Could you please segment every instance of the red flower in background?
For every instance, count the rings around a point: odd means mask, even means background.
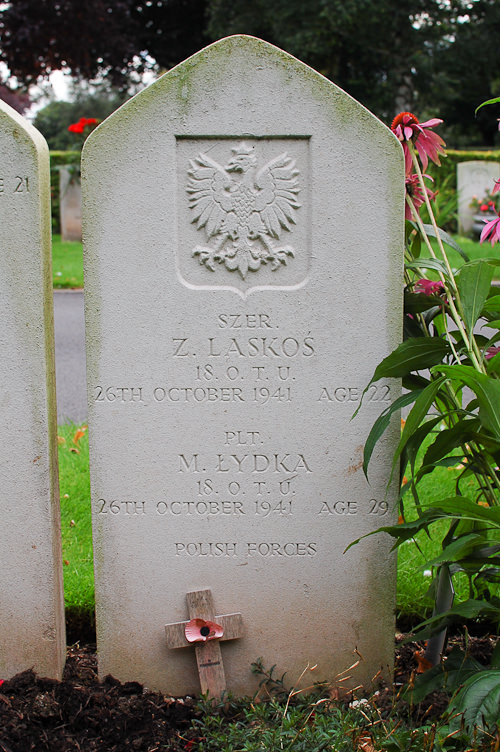
[[[95,126],[99,123],[98,119],[94,118],[86,118],[82,117],[77,123],[70,124],[68,127],[68,131],[79,134],[83,133],[86,127],[91,126]]]
[[[444,122],[440,119],[436,118],[420,123],[414,114],[407,112],[402,112],[395,117],[390,128],[402,144],[405,156],[405,161],[406,173],[409,174],[412,166],[412,157],[407,144],[412,141],[419,155],[424,171],[427,167],[429,159],[436,164],[440,166],[439,154],[444,152],[445,143],[441,137],[436,134],[430,129]]]

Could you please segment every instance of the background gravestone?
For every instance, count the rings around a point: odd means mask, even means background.
[[[61,240],[66,241],[81,241],[82,237],[81,194],[81,184],[79,174],[75,174],[74,169],[63,166],[59,168],[60,206]]]
[[[400,427],[397,420],[373,462],[372,486],[368,485],[361,470],[363,445],[373,421],[400,389],[395,382],[370,387],[358,418],[350,420],[377,363],[398,344],[401,326],[404,171],[401,147],[388,129],[344,92],[291,56],[258,39],[236,36],[220,41],[182,63],[117,111],[88,138],[83,157],[86,318],[99,670],[176,694],[200,690],[193,649],[168,649],[163,625],[188,619],[187,591],[211,591],[216,615],[242,614],[243,635],[220,645],[230,691],[249,693],[258,685],[249,668],[259,656],[292,683],[307,665],[318,664],[311,681],[334,678],[354,662],[356,647],[364,657],[351,682],[368,682],[379,669],[389,670],[393,655],[395,570],[388,539],[375,535],[344,554],[349,541],[393,519],[392,496],[385,502],[385,488]]]
[[[32,667],[40,675],[60,678],[64,662],[65,649],[57,462],[57,437],[53,345],[52,279],[50,249],[50,192],[48,148],[42,136],[14,110],[0,102],[0,281],[0,405],[0,514],[0,555],[2,578],[0,593],[0,677],[5,678]]]
[[[486,194],[487,190],[492,191],[500,173],[500,164],[496,162],[475,161],[460,162],[457,166],[458,215],[459,223],[459,232],[465,234],[471,231],[473,224],[473,215],[479,213],[469,206],[474,196],[481,200]]]

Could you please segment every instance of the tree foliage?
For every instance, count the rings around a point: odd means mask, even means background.
[[[73,75],[90,80],[105,71],[114,85],[123,85],[132,71],[142,72],[148,65],[148,55],[153,56],[161,67],[169,67],[204,45],[202,40],[205,0],[155,0],[88,0],[84,3],[79,0],[18,0],[5,4],[0,11],[1,58],[15,76],[25,83],[33,83],[40,77],[46,77],[54,70],[69,68]]]
[[[69,125],[76,122],[82,117],[88,117],[97,118],[100,122],[113,112],[127,99],[127,95],[104,86],[89,88],[85,87],[74,87],[72,102],[62,101],[52,101],[38,112],[34,121],[34,126],[43,134],[51,150],[65,150],[80,149],[80,144],[74,134],[68,131]]]
[[[472,124],[476,102],[495,95],[500,85],[500,45],[500,3],[496,0],[307,0],[177,0],[33,0],[14,0],[0,4],[0,57],[23,84],[32,83],[59,68],[88,80],[103,74],[113,85],[125,88],[132,75],[156,65],[166,70],[216,39],[236,32],[258,36],[294,54],[334,81],[387,122],[399,111],[415,109],[422,118],[437,114],[453,126],[453,136],[477,142],[479,132],[484,144],[491,144],[496,132],[492,114],[481,114],[478,124],[468,131],[466,123]]]
[[[481,110],[475,119],[474,112],[479,103],[494,97],[500,93],[500,3],[496,0],[476,0],[469,9],[467,22],[455,23],[452,40],[442,40],[435,50],[432,74],[427,77],[427,89],[421,84],[422,95],[426,102],[439,106],[440,115],[445,121],[455,144],[477,142],[479,133],[483,145],[493,146],[498,132],[498,123],[496,118],[500,117],[500,105]]]
[[[0,98],[18,112],[22,115],[30,106],[31,102],[29,94],[20,90],[13,89],[8,85],[0,83]]]

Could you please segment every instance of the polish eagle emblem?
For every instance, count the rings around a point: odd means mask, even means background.
[[[293,246],[278,244],[283,231],[289,232],[296,221],[296,214],[301,205],[297,199],[300,190],[298,178],[299,174],[295,161],[285,151],[259,169],[255,148],[242,142],[231,149],[232,156],[224,168],[207,154],[201,153],[189,163],[187,191],[192,220],[198,230],[204,229],[207,240],[206,245],[197,245],[191,253],[211,271],[215,271],[217,264],[222,264],[230,271],[237,271],[244,280],[249,272],[256,272],[262,265],[269,264],[273,271],[287,264],[287,260],[294,257]]]

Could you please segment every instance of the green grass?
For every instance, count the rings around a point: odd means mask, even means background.
[[[54,235],[52,241],[53,286],[57,289],[68,288],[79,288],[83,287],[83,260],[82,243],[78,242],[62,242],[59,235]]]
[[[185,748],[195,752],[327,752],[431,752],[435,743],[434,752],[443,749],[439,744],[440,728],[413,728],[410,720],[401,718],[397,712],[391,712],[389,717],[385,709],[379,710],[375,696],[370,701],[363,699],[353,707],[330,700],[327,694],[319,692],[305,696],[280,693],[267,699],[265,692],[261,692],[258,700],[231,700],[214,708],[207,702],[198,702],[200,717],[193,721],[191,727],[182,737],[187,743]],[[459,747],[454,745],[453,749],[465,749],[465,744]],[[470,752],[476,749],[467,745]]]
[[[434,524],[431,529],[432,539],[422,532],[416,538],[416,542],[412,539],[403,544],[398,550],[398,570],[397,607],[399,616],[420,618],[431,615],[432,601],[426,594],[431,583],[431,577],[426,575],[428,568],[425,563],[440,553],[440,536],[444,536],[448,526],[445,520]],[[424,508],[434,501],[455,496],[455,483],[460,471],[454,468],[438,467],[419,482],[419,497]],[[468,598],[468,582],[465,574],[459,573],[453,577],[457,602]],[[409,519],[413,519],[417,516],[410,490],[405,496],[405,516]],[[460,487],[465,495],[469,489],[474,489],[474,480],[470,478],[461,482]],[[431,439],[429,437],[420,449],[421,454],[425,451]]]
[[[89,471],[88,440],[86,432],[80,439],[77,434],[78,426],[66,424],[58,428],[59,445],[60,496],[65,602],[68,613],[86,613],[91,615],[94,609],[94,588]]]

